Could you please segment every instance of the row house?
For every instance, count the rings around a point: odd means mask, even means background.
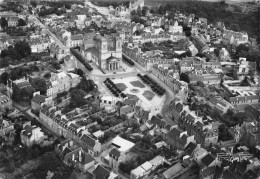
[[[205,74],[199,75],[189,74],[190,82],[191,83],[198,83],[196,82],[201,81],[205,84],[209,85],[213,85],[220,84],[221,78],[219,74],[212,74],[208,73],[210,74]]]
[[[29,45],[30,44],[32,51],[33,52],[37,53],[42,52],[46,50],[50,47],[51,41],[50,43],[50,39],[48,35],[43,35],[36,38],[32,37],[30,37],[30,39],[28,41]]]
[[[133,60],[137,62],[140,65],[145,68],[147,68],[147,59],[143,57],[143,52],[142,54],[141,48],[135,47],[131,47],[133,46],[128,45],[128,43],[124,43],[123,46],[122,51],[124,56],[125,55],[129,57]]]
[[[186,94],[188,90],[188,84],[186,82],[177,80],[179,77],[178,69],[177,71],[176,69],[177,73],[172,72],[174,71],[174,70],[164,69],[159,66],[163,66],[161,65],[159,65],[155,64],[151,70],[154,75],[164,83],[177,93],[180,91],[184,91]]]
[[[130,172],[130,179],[133,179],[144,178],[150,173],[156,169],[154,168],[156,168],[164,163],[164,157],[160,156],[156,156],[156,157],[149,161],[147,161],[141,165],[134,169]]]
[[[67,36],[65,36],[63,40],[65,45],[67,46],[65,47],[74,47],[81,46],[83,43],[83,35],[81,34],[71,35],[71,34]]]
[[[194,135],[190,136],[187,133],[187,131],[183,131],[180,129],[176,127],[174,127],[167,133],[166,138],[166,143],[172,147],[173,148],[175,148],[179,150],[184,150],[185,147],[191,142],[195,142],[194,137]]]
[[[230,97],[228,100],[230,103],[240,111],[244,111],[246,106],[251,104],[255,105],[253,104],[259,104],[260,96],[256,94],[250,94],[248,95],[244,95],[246,96],[239,95],[234,97]]]
[[[80,76],[76,74],[72,73],[61,72],[59,73],[51,73],[51,77],[49,82],[47,84],[48,88],[47,89],[47,96],[51,96],[54,97],[59,93],[66,91],[68,91],[71,87],[75,87],[80,81]]]
[[[202,53],[209,52],[210,48],[209,50],[209,47],[204,38],[198,35],[193,35],[195,36],[191,36],[191,40],[195,46],[199,51],[200,52]]]
[[[182,129],[186,131],[188,135],[194,135],[194,139],[197,140],[195,141],[205,147],[210,147],[208,146],[216,145],[218,142],[218,129],[219,123],[217,122],[213,122],[213,120],[209,118],[201,117],[196,116],[196,115],[190,112],[188,113],[185,111],[183,111],[181,115],[182,115],[180,120],[179,121],[178,126]]]
[[[47,106],[46,104],[43,104],[40,113],[40,119],[47,127],[58,135],[63,136],[66,138],[72,139],[78,141],[81,145],[85,151],[86,151],[93,156],[97,156],[100,154],[101,150],[101,145],[98,140],[96,140],[84,134],[81,136],[82,131],[86,130],[87,126],[81,126],[77,124],[76,125],[76,121],[72,119],[68,119],[66,115],[61,115],[61,111],[56,109],[56,107]]]
[[[173,35],[166,33],[162,33],[154,35],[151,34],[153,33],[145,33],[147,34],[143,34],[140,36],[141,37],[137,39],[133,37],[134,38],[130,38],[130,42],[139,43],[145,43],[150,42],[154,43],[158,42],[157,43],[169,40],[173,40]]]

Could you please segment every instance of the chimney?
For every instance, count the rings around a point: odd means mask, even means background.
[[[80,149],[79,154],[79,162],[83,161],[82,160],[82,151]]]
[[[72,161],[75,161],[75,154],[72,154]]]

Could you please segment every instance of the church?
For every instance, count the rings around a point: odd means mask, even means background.
[[[122,39],[118,36],[113,35],[105,36],[101,36],[100,34],[96,34],[93,39],[94,43],[94,46],[87,49],[82,52],[82,55],[89,61],[91,61],[95,63],[101,70],[106,71],[110,71],[115,72],[113,71],[118,71],[121,69],[122,55]]]

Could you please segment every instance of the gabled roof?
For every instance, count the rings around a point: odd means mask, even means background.
[[[185,148],[185,152],[189,155],[191,156],[194,150],[196,149],[197,145],[192,142],[190,142]]]
[[[233,174],[232,173],[229,169],[228,169],[224,171],[223,174],[223,178],[226,179],[238,179],[238,177],[237,177]]]
[[[86,145],[90,147],[94,148],[95,144],[95,140],[94,139],[90,137],[85,134],[81,137],[81,139],[84,143],[85,142]]]
[[[210,154],[208,154],[201,159],[201,160],[204,165],[208,166],[216,159]]]
[[[114,148],[110,151],[109,155],[114,157],[119,158],[120,156],[120,151]]]
[[[45,101],[46,97],[41,95],[36,94],[32,99],[31,101],[36,103],[39,104],[43,103]]]
[[[93,171],[93,173],[96,179],[107,179],[109,177],[110,173],[110,171],[109,171],[100,165],[96,166],[98,167]]]
[[[86,153],[83,154],[82,162],[80,163],[84,164],[87,164],[95,160],[90,154]]]

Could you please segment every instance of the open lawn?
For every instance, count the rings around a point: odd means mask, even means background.
[[[129,99],[137,101],[140,99],[135,95],[129,94],[125,94],[129,97]]]
[[[143,94],[142,94],[146,99],[150,101],[154,98],[155,94],[152,92],[148,90],[146,90],[146,92],[145,90]]]
[[[122,91],[123,91],[128,87],[123,83],[119,83],[115,84],[117,87],[119,89]]]
[[[145,85],[138,80],[136,81],[131,81],[130,84],[135,87],[144,88],[145,88]]]

